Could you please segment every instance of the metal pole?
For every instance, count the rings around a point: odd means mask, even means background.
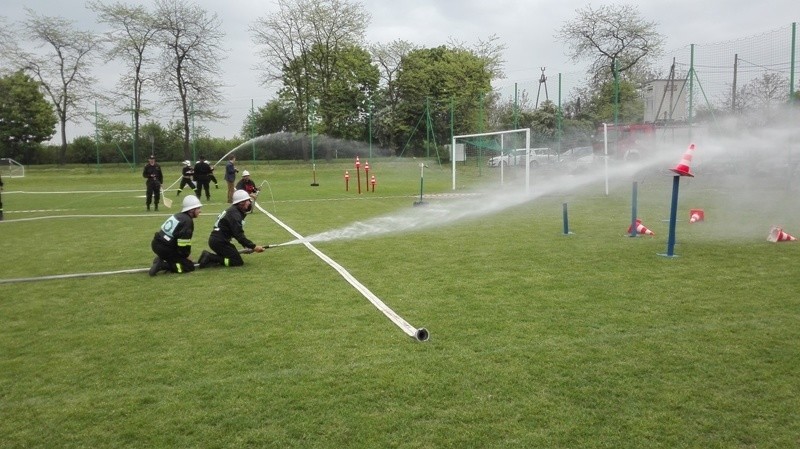
[[[678,175],[673,177],[673,186],[669,226],[669,233],[668,237],[667,250],[666,254],[661,254],[667,257],[674,257],[675,236],[678,201],[679,184],[680,176]]]
[[[604,155],[605,177],[605,195],[608,196],[609,194],[609,186],[608,165],[608,141],[607,134],[608,136],[607,128],[607,124],[603,122],[604,136]]]
[[[197,160],[195,136],[195,119],[194,114],[193,99],[190,104],[191,110],[192,127],[191,131],[192,137],[192,144],[193,160]]]
[[[568,206],[566,202],[562,204],[563,228],[563,235],[568,235],[572,233],[569,231],[568,210]]]
[[[99,115],[98,114],[97,101],[95,101],[95,130],[96,162],[98,171],[99,171],[100,165],[99,150],[98,119]]]
[[[372,102],[370,99],[369,104],[369,158],[372,158]]]
[[[630,237],[637,237],[637,227],[636,223],[637,217],[638,192],[638,182],[634,181],[632,189],[632,209],[631,226],[631,230]]]
[[[790,103],[794,101],[794,94],[795,66],[796,44],[796,31],[797,23],[793,21],[792,26],[791,51],[790,60],[791,58],[789,87],[790,89],[789,93],[790,95]]]
[[[254,101],[255,100],[251,99],[251,121],[250,125],[251,129],[251,139],[255,139],[255,123],[254,105]],[[255,165],[256,157],[255,140],[252,140],[252,152],[253,162]]]

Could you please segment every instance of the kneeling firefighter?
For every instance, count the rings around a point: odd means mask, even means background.
[[[252,209],[252,200],[245,190],[235,190],[232,196],[232,204],[218,216],[208,240],[208,245],[214,253],[203,251],[199,260],[199,267],[203,268],[214,265],[230,267],[240,266],[244,264],[241,254],[230,241],[235,238],[242,246],[248,250],[259,253],[264,251],[264,247],[256,244],[247,238],[244,232],[244,216]]]
[[[155,234],[151,243],[151,247],[156,256],[149,271],[150,276],[154,276],[160,271],[167,271],[177,273],[184,273],[194,271],[195,267],[193,261],[189,259],[191,252],[191,242],[194,226],[193,220],[200,215],[202,205],[197,197],[193,195],[188,195],[183,199],[181,211],[169,217]]]

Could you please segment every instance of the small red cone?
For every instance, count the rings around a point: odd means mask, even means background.
[[[767,241],[775,243],[778,242],[793,241],[797,240],[795,237],[783,231],[781,227],[773,226],[771,229],[769,234],[767,238]]]
[[[636,226],[637,224],[636,230],[637,234],[655,236],[654,232],[649,229],[643,225],[641,224],[641,220],[637,218],[636,221]],[[629,226],[627,232],[630,234],[632,230],[632,226]]]
[[[695,144],[690,144],[687,150],[684,154],[681,160],[675,167],[670,170],[682,176],[695,177],[690,171],[690,166],[693,156],[695,149]]]
[[[690,218],[689,222],[694,223],[700,221],[704,221],[704,211],[701,209],[690,209]]]

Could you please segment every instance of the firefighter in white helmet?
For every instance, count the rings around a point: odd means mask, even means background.
[[[232,204],[218,216],[208,240],[208,245],[214,253],[203,251],[199,259],[199,267],[203,268],[215,265],[230,267],[241,266],[244,262],[239,252],[230,241],[235,238],[243,247],[254,252],[263,252],[265,248],[256,244],[247,238],[244,231],[244,223],[245,215],[251,210],[252,200],[245,190],[235,190],[232,197]]]
[[[180,195],[184,187],[188,185],[191,190],[195,190],[196,186],[192,180],[194,174],[194,170],[192,164],[188,159],[183,162],[182,176],[179,188],[176,193],[176,197]]]
[[[237,190],[243,190],[247,192],[250,197],[253,201],[258,197],[259,190],[252,179],[250,178],[250,174],[248,170],[244,170],[242,173],[242,176],[236,187]]]
[[[194,225],[193,220],[200,215],[202,205],[199,199],[193,195],[188,195],[183,199],[181,211],[169,217],[155,234],[151,243],[151,247],[156,256],[149,271],[149,276],[154,276],[161,271],[167,271],[177,273],[184,273],[194,271],[195,267],[193,261],[189,259],[191,252],[191,240],[193,235]]]

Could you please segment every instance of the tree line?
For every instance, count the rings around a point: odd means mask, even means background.
[[[642,17],[635,5],[620,4],[578,8],[575,17],[556,30],[556,35],[569,49],[574,61],[588,61],[587,82],[561,107],[549,101],[534,105],[525,91],[520,98],[502,98],[491,82],[503,77],[503,45],[494,34],[471,44],[452,40],[430,49],[400,39],[387,43],[368,43],[364,37],[372,17],[362,4],[352,0],[278,0],[276,10],[255,19],[249,28],[259,63],[261,82],[279,86],[276,96],[252,111],[241,126],[241,136],[230,141],[215,138],[193,123],[224,118],[224,111],[219,111],[224,31],[219,16],[187,0],[154,0],[150,5],[113,3],[90,0],[87,5],[107,31],[103,35],[80,29],[73,22],[27,10],[27,19],[0,29],[0,92],[5,99],[0,106],[0,150],[4,156],[19,157],[26,161],[83,162],[118,160],[133,148],[141,155],[157,148],[162,159],[192,159],[200,141],[208,158],[254,137],[279,133],[293,136],[283,149],[263,156],[300,159],[336,157],[337,145],[314,146],[314,135],[342,141],[370,142],[394,155],[425,155],[432,146],[448,143],[451,135],[529,127],[537,144],[562,143],[561,147],[585,144],[598,123],[640,121],[644,110],[638,88],[644,81],[655,76],[651,65],[661,51],[664,39],[656,30],[656,23]],[[91,71],[100,61],[121,60],[126,66],[112,92],[97,92]],[[89,99],[99,98],[131,116],[131,123],[115,122],[94,115]],[[83,119],[95,121],[98,132],[93,136],[80,136],[68,145],[67,123]],[[167,124],[155,123],[150,114],[158,107],[176,111],[179,119]],[[48,152],[40,145],[54,136],[58,125],[62,145]]]

